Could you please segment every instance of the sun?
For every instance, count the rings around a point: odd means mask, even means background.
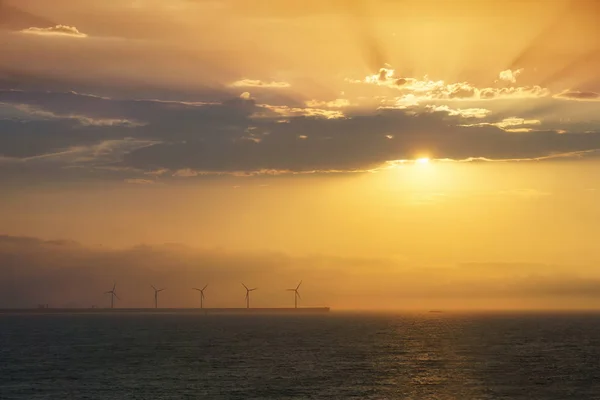
[[[419,158],[414,161],[418,164],[424,165],[429,163],[430,161],[430,159],[426,157],[422,157],[424,158]]]

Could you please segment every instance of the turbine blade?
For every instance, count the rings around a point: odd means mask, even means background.
[[[284,289],[287,291],[296,291],[296,289]]]
[[[116,288],[116,282],[114,282],[112,290],[113,292]]]
[[[201,292],[202,290],[197,288],[193,288],[191,289],[196,290]]]
[[[296,290],[295,293],[298,297],[299,298],[301,299],[300,293]]]
[[[121,300],[119,296],[114,292],[113,291],[113,295],[118,299]]]
[[[249,291],[253,291],[259,289],[257,288],[251,288],[253,289],[249,289]]]
[[[204,299],[205,297],[204,293],[203,292],[202,290],[201,293],[201,298]]]
[[[110,294],[114,292],[111,291],[108,291],[104,292],[104,294]]]
[[[155,286],[154,288],[154,285],[151,285],[152,288],[156,291],[157,290]]]
[[[243,288],[247,288],[245,289],[248,290],[248,287],[243,283],[241,284],[245,287]]]
[[[297,284],[296,290],[298,290],[302,283],[302,279],[298,285]]]
[[[201,289],[204,290],[207,288],[208,284],[207,284]]]

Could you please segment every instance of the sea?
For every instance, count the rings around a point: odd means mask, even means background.
[[[482,399],[578,399],[600,399],[600,313],[420,313],[402,314],[334,312],[321,315],[214,315],[165,313],[155,314],[20,314],[0,315],[0,400],[71,399],[414,399],[459,400]]]

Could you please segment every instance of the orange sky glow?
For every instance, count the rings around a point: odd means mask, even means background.
[[[28,307],[41,302],[73,307],[108,304],[104,292],[117,280],[125,307],[152,306],[152,285],[169,287],[160,297],[164,307],[196,307],[196,288],[210,282],[207,301],[216,306],[243,306],[244,296],[240,281],[261,288],[252,294],[255,306],[288,305],[294,299],[284,290],[303,280],[301,305],[328,305],[338,309],[596,309],[600,307],[600,224],[600,160],[600,3],[593,0],[319,0],[85,0],[0,0],[0,307]]]

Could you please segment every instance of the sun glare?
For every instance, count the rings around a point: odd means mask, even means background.
[[[425,157],[421,158],[416,159],[416,163],[419,164],[423,164],[421,165],[428,164],[430,162],[429,158]]]

